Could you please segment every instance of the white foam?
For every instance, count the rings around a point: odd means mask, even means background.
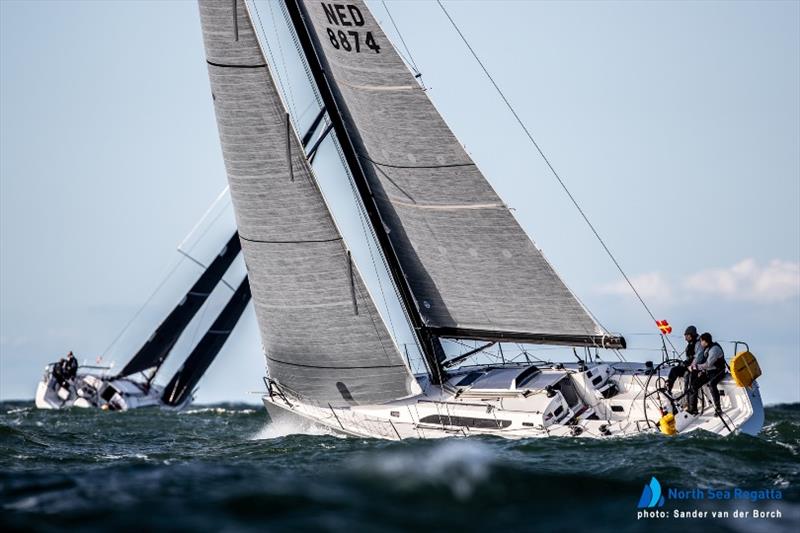
[[[107,460],[113,460],[132,459],[130,458],[136,459],[149,460],[149,458],[146,454],[135,453],[133,454],[105,454],[97,456],[98,459]]]
[[[250,440],[261,440],[278,438],[296,434],[309,435],[314,435],[337,436],[334,432],[326,427],[298,417],[288,417],[269,422],[255,435],[250,438]]]
[[[489,478],[495,457],[490,447],[480,442],[461,440],[446,440],[437,443],[429,448],[421,450],[417,447],[370,456],[366,460],[362,458],[354,467],[389,479],[405,488],[413,488],[419,485],[445,485],[455,497],[462,500],[470,497],[478,486]]]
[[[230,414],[234,415],[245,414],[252,414],[257,411],[254,409],[229,409],[218,407],[207,407],[203,408],[199,408],[187,410],[184,414],[190,415],[195,414],[213,413],[214,414]]]

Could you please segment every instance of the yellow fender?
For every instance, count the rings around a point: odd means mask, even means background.
[[[732,359],[730,365],[731,374],[736,384],[741,387],[750,387],[756,379],[762,375],[761,369],[754,355],[748,351],[744,351],[735,355]]]
[[[674,435],[677,433],[676,422],[674,415],[672,413],[668,413],[662,417],[659,422],[659,427],[662,433],[666,435]]]

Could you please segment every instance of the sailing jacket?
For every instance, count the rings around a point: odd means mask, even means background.
[[[707,354],[701,344],[699,340],[695,343],[695,354],[694,363],[701,369],[705,363],[707,359]]]
[[[702,363],[698,363],[698,368],[708,371],[708,370],[724,368],[724,353],[721,347],[718,343],[714,343],[703,351],[704,360]]]
[[[685,352],[685,356],[684,365],[688,367],[703,353],[703,349],[699,339],[695,341],[688,343]]]
[[[62,368],[62,375],[67,379],[72,379],[76,377],[78,366],[77,359],[73,357],[67,359],[63,361]]]

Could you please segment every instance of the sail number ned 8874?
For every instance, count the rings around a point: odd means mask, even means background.
[[[349,4],[323,3],[322,6],[329,23],[336,26],[335,28],[327,27],[326,31],[331,43],[334,48],[350,52],[360,53],[369,49],[380,54],[380,47],[376,42],[371,31],[361,32],[363,31],[345,29],[345,27],[359,27],[364,26],[365,20],[357,6]]]

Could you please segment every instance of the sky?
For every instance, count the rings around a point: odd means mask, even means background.
[[[763,396],[768,403],[800,401],[800,2],[459,2],[444,4],[655,314],[670,321],[678,334],[690,323],[722,340],[746,340],[761,362]],[[179,248],[206,263],[235,227],[228,199],[215,203],[226,184],[195,2],[26,2],[0,1],[0,400],[31,398],[45,365],[73,349],[81,362],[123,365],[196,278],[201,270],[175,250]],[[656,328],[434,2],[386,2],[408,48],[403,47],[381,1],[367,3],[404,55],[413,57],[430,98],[517,219],[573,291],[609,330],[623,333],[634,347],[659,348]],[[257,401],[265,369],[254,314],[249,309],[199,387],[197,402]],[[369,249],[332,147],[326,145],[314,169],[374,297],[385,287],[385,275],[372,270]],[[310,93],[292,67],[293,50],[278,5],[259,0],[256,7],[299,130],[313,118]],[[165,382],[224,302],[224,287],[188,330],[163,372]],[[400,343],[409,342],[394,303],[380,304]],[[225,277],[234,287],[245,271],[239,261]],[[657,351],[629,351],[628,360],[659,358]]]

